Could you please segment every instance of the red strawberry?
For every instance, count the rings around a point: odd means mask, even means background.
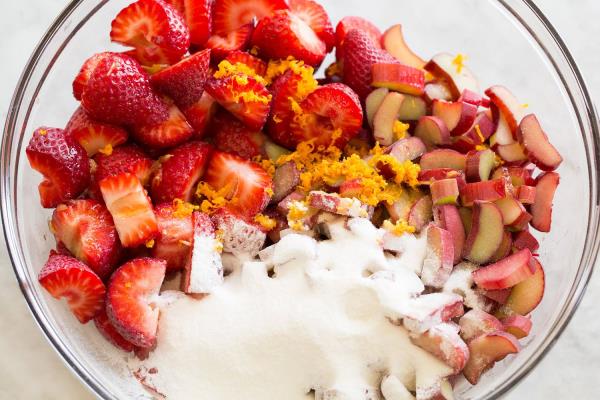
[[[151,202],[139,180],[135,175],[128,173],[121,173],[121,174],[105,178],[99,182],[101,192],[107,208],[111,214],[121,242],[124,247],[136,247],[147,242],[155,236],[158,232],[156,217],[154,214]]]
[[[65,245],[72,255],[84,263],[103,279],[108,277],[119,260],[121,248],[117,233],[111,215],[104,205],[95,200],[74,200],[64,204],[60,204],[54,211],[50,225],[57,241]]]
[[[102,196],[99,189],[98,183],[105,178],[127,172],[136,175],[144,187],[149,179],[153,164],[153,160],[148,157],[137,145],[127,145],[114,148],[111,154],[97,154],[94,159],[96,163],[96,166],[91,184],[89,190],[92,197],[101,200]]]
[[[191,201],[195,193],[197,183],[203,175],[212,150],[211,146],[203,142],[192,141],[184,144],[170,151],[168,155],[162,158],[164,159],[152,180],[152,187],[151,192],[154,203],[171,202],[176,199],[180,199],[187,202]]]
[[[208,49],[194,54],[186,58],[174,65],[166,68],[150,77],[153,87],[172,98],[179,107],[186,108],[194,104],[199,101],[204,91],[204,86],[209,74],[210,58],[210,50]]]
[[[290,56],[303,61],[309,65],[316,66],[320,65],[326,54],[326,45],[302,18],[286,10],[275,12],[272,16],[264,17],[258,24],[252,36],[252,44],[258,48],[260,53],[264,58],[273,59],[285,59]]]
[[[226,208],[219,208],[211,217],[213,224],[221,234],[223,249],[224,252],[252,257],[256,256],[263,247],[266,239],[266,234],[261,226],[255,223],[248,221],[248,219],[234,210]]]
[[[121,336],[115,328],[111,323],[108,317],[104,308],[99,312],[94,319],[95,326],[104,338],[116,347],[126,352],[133,352],[137,347]]]
[[[167,1],[165,2],[169,4],[182,15],[186,15],[184,14],[185,10],[185,0],[164,0]]]
[[[356,29],[352,29],[345,37],[343,45],[344,56],[343,65],[343,76],[344,82],[358,94],[363,101],[372,90],[371,86],[372,78],[372,65],[378,63],[399,63],[396,59],[384,50],[380,49],[373,41],[368,34],[363,31]]]
[[[184,10],[183,14],[189,28],[190,34],[190,39],[191,43],[197,46],[204,46],[211,34],[212,28],[213,0],[183,0],[184,4]]]
[[[337,83],[319,87],[306,98],[301,104],[302,112],[294,118],[290,126],[292,140],[295,145],[315,138],[315,145],[322,145],[327,146],[333,144],[342,149],[354,137],[358,134],[362,126],[363,114],[360,99],[348,86]]]
[[[175,146],[188,140],[193,135],[194,131],[183,114],[176,105],[169,106],[169,114],[168,118],[160,122],[153,124],[146,124],[134,127],[132,134],[136,141],[151,148],[160,149]]]
[[[150,348],[156,344],[156,335],[158,326],[159,308],[152,302],[152,298],[158,294],[165,276],[166,265],[164,261],[151,258],[137,258],[124,264],[113,274],[108,287],[106,311],[110,321],[120,335],[134,345],[139,347]]]
[[[151,250],[152,257],[167,261],[167,270],[178,270],[184,267],[190,252],[193,232],[192,215],[174,215],[175,208],[172,203],[164,203],[155,207],[155,213],[157,218],[159,233]]]
[[[267,71],[267,63],[264,61],[246,52],[242,51],[233,51],[224,59],[234,65],[237,63],[241,63],[253,69],[256,74],[260,76],[264,76]]]
[[[229,55],[231,52],[245,50],[249,45],[254,29],[254,23],[249,23],[238,28],[228,33],[221,35],[214,34],[207,40],[206,47],[211,49],[211,53],[213,61],[220,61]]]
[[[371,40],[376,48],[382,48],[381,42],[382,34],[378,27],[369,21],[361,17],[355,16],[347,16],[340,21],[336,27],[335,36],[336,34],[336,57],[339,61],[343,59],[343,51],[342,53],[343,46],[346,36],[351,30],[356,29],[363,31]]]
[[[193,136],[194,139],[201,139],[205,134],[209,123],[212,117],[218,108],[218,104],[212,96],[205,91],[197,102],[191,106],[183,109],[182,110],[188,122],[192,127],[194,131]]]
[[[65,129],[66,134],[72,136],[86,151],[90,157],[101,151],[117,146],[126,142],[128,138],[128,134],[126,130],[121,127],[103,123],[92,120],[83,108],[79,107],[75,112],[69,121]]]
[[[31,167],[43,175],[44,179],[38,186],[42,207],[47,208],[52,208],[63,202],[77,197],[83,192],[90,182],[90,166],[89,159],[84,148],[61,129],[41,127],[35,131],[27,147],[26,152]]]
[[[170,5],[161,0],[139,0],[122,10],[112,22],[112,28],[110,34],[112,41],[135,48],[135,57],[144,65],[162,64],[171,64],[177,62],[187,51],[190,45],[190,33],[181,14]]]
[[[271,100],[272,96],[265,86],[254,78],[241,74],[215,79],[209,79],[204,89],[222,106],[251,129],[261,130],[265,123],[269,113]]]
[[[78,100],[81,100],[82,93],[87,85],[90,78],[93,72],[99,63],[104,59],[115,54],[110,52],[105,52],[101,53],[95,54],[86,60],[83,65],[80,71],[76,77],[72,84],[74,97]]]
[[[84,264],[74,258],[67,256],[51,254],[46,263],[39,273],[38,278],[40,283],[54,298],[58,299],[65,298],[70,308],[73,313],[81,323],[86,323],[97,315],[104,306],[104,298],[106,290],[102,281],[93,271]]]
[[[217,149],[226,152],[232,153],[244,158],[252,159],[258,156],[266,156],[264,149],[264,145],[266,141],[266,137],[262,132],[253,130],[247,127],[227,112],[221,112],[216,115],[213,122],[214,142]]]
[[[289,0],[290,11],[307,23],[321,40],[325,43],[327,52],[330,52],[336,44],[336,36],[330,19],[323,6],[312,0]]]
[[[269,202],[272,194],[272,179],[261,166],[255,163],[244,159],[232,154],[215,151],[211,159],[203,180],[218,191],[226,187],[230,189],[226,195],[227,199],[237,199],[231,206],[232,209],[249,218],[251,218],[265,209]]]
[[[276,10],[283,10],[289,8],[284,0],[215,0],[213,15],[214,28],[214,32],[219,35],[224,35],[237,29],[246,24],[251,23],[255,17],[258,20],[273,13]]]
[[[143,125],[156,123],[166,120],[169,114],[168,105],[153,92],[147,74],[136,60],[124,54],[113,54],[100,61],[94,70],[82,95],[82,106],[94,120],[120,125]]]

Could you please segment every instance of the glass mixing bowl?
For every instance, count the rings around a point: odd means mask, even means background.
[[[345,15],[360,15],[374,21],[382,28],[401,22],[412,48],[425,57],[444,51],[468,54],[468,65],[479,75],[482,88],[500,82],[508,87],[539,116],[552,140],[566,159],[559,171],[563,179],[555,201],[553,229],[550,234],[541,236],[540,257],[546,269],[547,287],[544,299],[533,315],[533,330],[521,353],[499,364],[474,388],[463,382],[456,386],[458,399],[492,399],[509,390],[536,365],[556,340],[575,310],[590,276],[598,252],[598,151],[600,143],[597,122],[589,96],[576,65],[558,34],[530,0],[464,0],[458,1],[412,0],[321,0],[335,22]],[[27,165],[25,147],[34,129],[42,125],[63,127],[77,105],[71,93],[71,82],[85,58],[96,52],[119,48],[109,42],[110,21],[129,0],[76,0],[69,5],[46,33],[27,65],[19,82],[7,119],[1,150],[1,194],[4,229],[16,276],[35,319],[52,345],[68,365],[95,394],[104,399],[144,398],[148,396],[127,372],[124,356],[102,339],[91,325],[81,326],[62,304],[52,299],[38,284],[36,276],[55,242],[46,224],[51,212],[40,208],[37,191],[40,176]]]

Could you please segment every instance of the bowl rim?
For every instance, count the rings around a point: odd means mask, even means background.
[[[18,81],[11,100],[4,128],[0,151],[0,210],[5,241],[15,277],[31,314],[47,340],[73,374],[97,397],[103,399],[117,399],[99,380],[89,373],[88,369],[64,346],[43,312],[40,304],[26,283],[24,269],[17,266],[24,263],[16,226],[16,216],[11,212],[16,208],[11,193],[14,179],[10,174],[13,155],[11,153],[12,145],[17,126],[17,113],[24,100],[26,90],[32,73],[49,44],[63,25],[78,7],[88,0],[72,0],[55,19],[33,51]],[[562,38],[544,14],[532,0],[489,0],[498,4],[520,23],[520,28],[524,28],[551,64],[553,72],[558,76],[577,117],[580,133],[584,132],[584,118],[589,125],[595,157],[590,154],[590,147],[586,142],[585,146],[588,170],[593,172],[596,166],[600,165],[600,130],[597,114],[590,94],[584,79],[574,59]],[[497,387],[492,397],[486,396],[486,399],[497,399],[511,390],[539,364],[560,337],[576,312],[586,290],[594,269],[600,245],[600,233],[591,228],[589,223],[585,242],[590,246],[585,246],[580,262],[576,279],[579,283],[572,288],[562,309],[569,312],[562,312],[553,325],[548,336],[541,342],[538,349],[512,376]],[[564,75],[550,51],[527,21],[508,3],[515,2],[529,10],[552,40],[572,76],[583,101],[585,116],[575,103],[573,92],[567,83]],[[592,185],[590,192],[589,211],[590,221],[595,220],[597,227],[600,221],[599,205],[600,185]],[[77,25],[70,34],[69,39],[99,10],[110,0],[100,0]]]

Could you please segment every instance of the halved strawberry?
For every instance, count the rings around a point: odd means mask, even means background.
[[[270,110],[272,96],[265,86],[254,78],[243,74],[238,74],[217,79],[215,78],[211,79],[206,83],[205,90],[222,106],[230,112],[247,126],[252,129],[261,130],[265,123]]]
[[[158,232],[158,228],[155,214],[154,214],[151,202],[139,180],[135,175],[128,173],[121,173],[121,174],[105,178],[99,182],[101,192],[107,207],[113,218],[121,242],[124,247],[136,247],[152,239]]]
[[[206,49],[190,56],[182,60],[176,64],[166,68],[151,76],[151,82],[153,87],[172,98],[179,107],[186,108],[194,104],[199,101],[204,91],[204,86],[209,75],[210,57],[210,50]]]
[[[44,208],[52,208],[63,202],[77,197],[83,192],[90,182],[90,168],[89,159],[84,148],[72,137],[60,129],[43,127],[36,130],[31,138],[26,150],[27,157],[32,168],[44,175],[44,180],[38,185],[41,203]]]
[[[326,85],[318,88],[307,97],[301,104],[301,113],[297,113],[290,125],[292,140],[295,145],[301,142],[315,139],[314,144],[327,146],[333,144],[340,148],[344,147],[351,139],[357,135],[362,126],[363,114],[359,97],[347,86],[339,83]]]
[[[136,346],[124,338],[115,328],[110,321],[106,312],[105,308],[103,307],[94,319],[94,323],[96,327],[103,337],[112,344],[116,347],[126,352],[132,352],[136,350]]]
[[[104,52],[95,54],[86,60],[72,84],[74,97],[78,100],[81,100],[82,93],[87,85],[90,78],[93,72],[97,66],[102,60],[111,55],[116,54],[109,52]]]
[[[220,112],[215,116],[212,124],[213,128],[214,142],[217,149],[226,152],[232,153],[244,158],[252,159],[258,156],[266,156],[264,145],[267,139],[263,132],[251,129],[247,127],[228,112]]]
[[[190,45],[190,33],[182,15],[170,5],[161,0],[139,0],[122,10],[112,22],[112,27],[110,35],[112,41],[128,46],[134,47],[136,58],[144,65],[162,64],[171,64],[177,62],[187,51]]]
[[[176,210],[172,203],[165,203],[155,206],[155,212],[157,219],[159,233],[151,250],[151,254],[155,258],[166,260],[168,270],[178,270],[183,268],[189,256],[191,248],[193,229],[192,218],[191,214],[185,214],[181,215],[175,212]]]
[[[184,15],[185,9],[185,0],[165,0],[165,2],[169,4],[182,15]]]
[[[211,159],[203,179],[216,190],[220,190],[224,188],[229,188],[228,192],[225,196],[229,199],[238,199],[231,204],[231,208],[235,210],[244,216],[251,218],[265,209],[270,200],[272,192],[272,179],[260,165],[232,154],[215,151]]]
[[[244,25],[252,22],[255,17],[258,20],[273,13],[276,10],[281,10],[289,8],[284,0],[215,0],[213,12],[214,32],[219,35],[224,35],[235,30]]]
[[[218,62],[225,58],[231,53],[235,51],[243,51],[248,47],[254,30],[254,23],[249,23],[227,33],[221,35],[213,34],[206,43],[206,47],[211,49],[211,54],[213,61]]]
[[[184,6],[184,10],[183,14],[190,32],[190,42],[197,46],[204,46],[211,34],[213,25],[212,17],[214,0],[183,0]]]
[[[134,127],[132,134],[135,140],[151,148],[160,149],[175,146],[188,140],[193,135],[194,131],[188,122],[184,114],[174,105],[169,106],[169,115],[167,119],[154,124],[146,124]]]
[[[82,106],[94,120],[120,125],[144,125],[158,123],[167,119],[169,115],[168,105],[153,92],[147,74],[136,60],[124,54],[111,54],[100,61],[91,75],[82,95]]]
[[[245,65],[254,70],[255,73],[260,76],[264,76],[267,71],[267,63],[264,61],[254,56],[247,52],[241,51],[234,51],[227,55],[225,59],[232,64],[240,63]]]
[[[149,258],[137,258],[124,264],[113,274],[108,287],[106,311],[110,321],[120,335],[136,346],[150,348],[156,344],[156,335],[158,326],[159,308],[152,302],[152,298],[158,294],[165,276],[166,266],[166,261]]]
[[[181,110],[192,127],[194,131],[193,138],[200,139],[205,136],[206,130],[213,116],[217,110],[218,104],[214,98],[205,91],[197,102],[190,106]]]
[[[263,58],[274,59],[285,59],[290,56],[303,61],[308,65],[317,66],[321,64],[326,54],[326,45],[303,19],[287,10],[276,11],[272,16],[264,17],[258,24],[252,36],[252,44],[258,48],[260,54]]]
[[[369,34],[362,30],[356,29],[352,29],[346,35],[343,41],[342,49],[344,53],[343,68],[343,81],[358,94],[363,101],[372,90],[371,84],[372,80],[372,66],[379,63],[390,64],[399,63],[396,59],[384,50],[379,47],[379,44],[374,42]]]
[[[94,272],[83,263],[72,257],[54,254],[51,254],[48,260],[39,273],[38,280],[43,287],[56,299],[66,298],[70,308],[73,313],[81,323],[86,323],[97,315],[104,306],[104,298],[106,290],[102,281]]]
[[[255,223],[251,222],[245,217],[229,207],[225,208],[221,208],[214,213],[211,217],[215,227],[222,235],[223,251],[238,256],[247,256],[252,257],[256,256],[263,247],[266,239],[266,234],[261,226]]]
[[[289,0],[290,11],[307,23],[321,40],[325,43],[327,54],[332,50],[336,43],[336,36],[330,19],[323,6],[312,0]]]
[[[336,57],[338,61],[343,60],[343,46],[347,35],[352,29],[357,29],[365,33],[371,40],[374,46],[381,49],[382,47],[381,42],[382,34],[378,27],[369,21],[361,17],[355,16],[346,16],[338,24],[335,31],[336,41]]]
[[[191,201],[195,193],[197,183],[204,173],[212,148],[208,143],[192,141],[184,144],[170,151],[164,158],[152,180],[152,186],[151,190],[152,198],[156,203],[171,202],[176,199],[180,199],[187,202]]]
[[[72,116],[65,128],[66,134],[71,135],[86,151],[90,157],[101,151],[115,147],[126,142],[128,138],[128,134],[126,130],[121,127],[95,121],[91,119],[85,110],[80,106]]]
[[[50,225],[57,242],[64,244],[71,254],[89,267],[102,279],[107,278],[113,270],[119,259],[121,252],[121,248],[113,220],[106,207],[96,200],[75,200],[59,205],[54,211]]]

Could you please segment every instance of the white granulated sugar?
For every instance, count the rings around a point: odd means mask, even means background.
[[[214,237],[206,235],[195,235],[192,253],[190,277],[189,282],[188,293],[203,294],[212,293],[212,291],[223,283],[223,267],[221,257],[217,249],[219,244]]]
[[[216,400],[301,400],[314,399],[316,394],[324,399],[342,398],[353,399],[381,399],[380,384],[384,375],[395,377],[395,386],[414,390],[420,381],[431,385],[452,373],[449,367],[412,343],[405,329],[391,322],[382,301],[395,299],[404,304],[424,289],[413,271],[417,267],[404,265],[408,259],[420,260],[421,256],[408,256],[411,250],[408,246],[403,254],[404,262],[385,254],[380,244],[384,232],[377,229],[366,219],[353,219],[329,224],[332,239],[319,242],[302,235],[290,234],[268,251],[261,253],[264,261],[249,261],[225,278],[223,285],[216,287],[211,294],[199,300],[188,297],[176,301],[162,308],[157,347],[145,361],[136,361],[131,371],[157,369],[151,377],[153,386],[170,400],[201,398]],[[276,271],[272,278],[267,274],[270,268]]]
[[[464,304],[470,308],[486,311],[490,311],[493,302],[488,301],[483,295],[474,289],[474,283],[472,275],[472,272],[478,268],[478,266],[469,262],[463,262],[455,266],[447,281],[444,283],[443,292],[457,294],[463,297]]]

